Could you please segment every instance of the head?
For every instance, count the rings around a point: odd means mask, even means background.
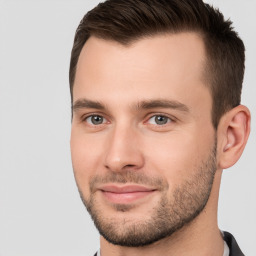
[[[201,1],[169,0],[108,0],[87,13],[78,27],[72,51],[70,69],[70,85],[73,115],[71,142],[72,159],[76,181],[82,198],[102,236],[111,243],[127,246],[143,246],[169,236],[192,223],[207,206],[208,219],[213,219],[217,206],[217,196],[220,180],[221,169],[231,166],[240,156],[248,136],[249,112],[243,106],[239,105],[244,71],[244,45],[232,28],[230,21],[225,21],[221,13]]]

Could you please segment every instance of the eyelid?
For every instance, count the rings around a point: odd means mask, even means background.
[[[170,129],[174,125],[177,123],[178,119],[172,115],[164,113],[150,113],[146,118],[146,120],[142,123],[150,128],[154,130],[161,131],[166,131]],[[153,118],[157,116],[160,116],[165,117],[169,119],[171,119],[165,124],[153,124],[149,123],[149,121],[152,117]]]
[[[89,112],[91,113],[87,113],[81,116],[81,122],[85,122],[90,125],[93,126],[98,126],[103,125],[109,123],[109,119],[105,116],[105,114],[97,112]],[[87,117],[88,118],[94,116],[99,116],[103,118],[103,119],[107,121],[102,123],[103,124],[95,125],[91,124],[87,122],[86,121]]]
[[[93,126],[97,126],[102,125],[106,123],[106,119],[104,117],[97,115],[92,115],[85,118],[85,120],[86,122]],[[102,123],[96,124],[93,123],[93,118],[95,117],[100,117],[98,118],[102,119]]]
[[[178,121],[178,119],[172,115],[165,113],[157,112],[153,112],[148,114],[147,115],[142,123],[154,126],[161,126],[163,127],[169,124],[174,123]],[[81,122],[86,122],[86,119],[92,116],[100,116],[106,120],[101,124],[97,125],[90,124],[87,121],[88,125],[95,126],[99,126],[107,124],[111,122],[110,117],[106,116],[106,114],[101,112],[91,112],[81,115],[80,120],[81,118]],[[153,124],[148,123],[148,121],[152,118],[156,116],[162,116],[167,118],[171,121],[166,124],[161,125]]]
[[[153,117],[158,116],[160,116],[165,117],[170,119],[170,120],[174,122],[177,121],[178,121],[178,119],[172,115],[164,113],[157,113],[159,112],[155,113],[156,112],[148,114],[147,113],[146,121],[144,122],[149,122],[147,121]]]
[[[162,126],[167,124],[173,121],[168,117],[160,115],[155,115],[153,116],[150,118],[149,117],[148,121],[151,125],[153,123],[150,123],[151,118],[153,122],[156,121],[154,122],[158,121],[156,119],[157,117],[161,117],[165,119],[166,119],[166,123],[162,124],[157,124],[157,123],[153,125],[158,125]]]

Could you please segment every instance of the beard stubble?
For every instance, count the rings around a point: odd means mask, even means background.
[[[201,162],[197,167],[192,177],[186,179],[175,188],[171,196],[167,192],[169,188],[167,181],[162,178],[152,178],[147,176],[143,173],[128,170],[121,172],[108,172],[105,177],[99,176],[94,176],[90,182],[90,197],[86,200],[79,188],[81,198],[92,218],[96,227],[101,235],[109,242],[116,245],[134,247],[146,246],[162,239],[170,236],[183,227],[191,222],[202,212],[208,201],[211,192],[216,170],[216,142],[207,159]],[[113,216],[105,216],[95,196],[95,188],[97,184],[104,184],[112,182],[121,184],[130,183],[152,186],[156,188],[162,194],[156,206],[152,207],[151,211],[149,212],[150,216],[146,216],[141,220],[136,220],[136,214],[133,220],[125,218],[125,213],[134,210],[134,205],[116,204],[112,204],[115,211],[124,213],[124,217],[119,221]]]

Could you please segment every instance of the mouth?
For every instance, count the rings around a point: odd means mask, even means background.
[[[156,192],[156,189],[151,188],[139,185],[127,185],[123,186],[111,185],[104,185],[99,188],[99,190],[102,194],[104,198],[105,199],[110,202],[116,204],[126,204],[133,203],[138,200],[145,198],[151,195],[155,192]]]

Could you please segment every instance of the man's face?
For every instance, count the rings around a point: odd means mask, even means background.
[[[216,168],[215,150],[216,146],[215,134],[211,120],[212,99],[204,78],[205,55],[203,42],[196,33],[181,33],[173,35],[163,35],[140,40],[129,46],[123,46],[115,42],[103,40],[92,37],[87,41],[81,53],[78,63],[73,94],[73,118],[71,140],[72,161],[76,180],[81,196],[97,227],[104,238],[111,243],[128,246],[137,246],[149,244],[171,234],[193,220],[203,209],[206,204],[210,194]]]

